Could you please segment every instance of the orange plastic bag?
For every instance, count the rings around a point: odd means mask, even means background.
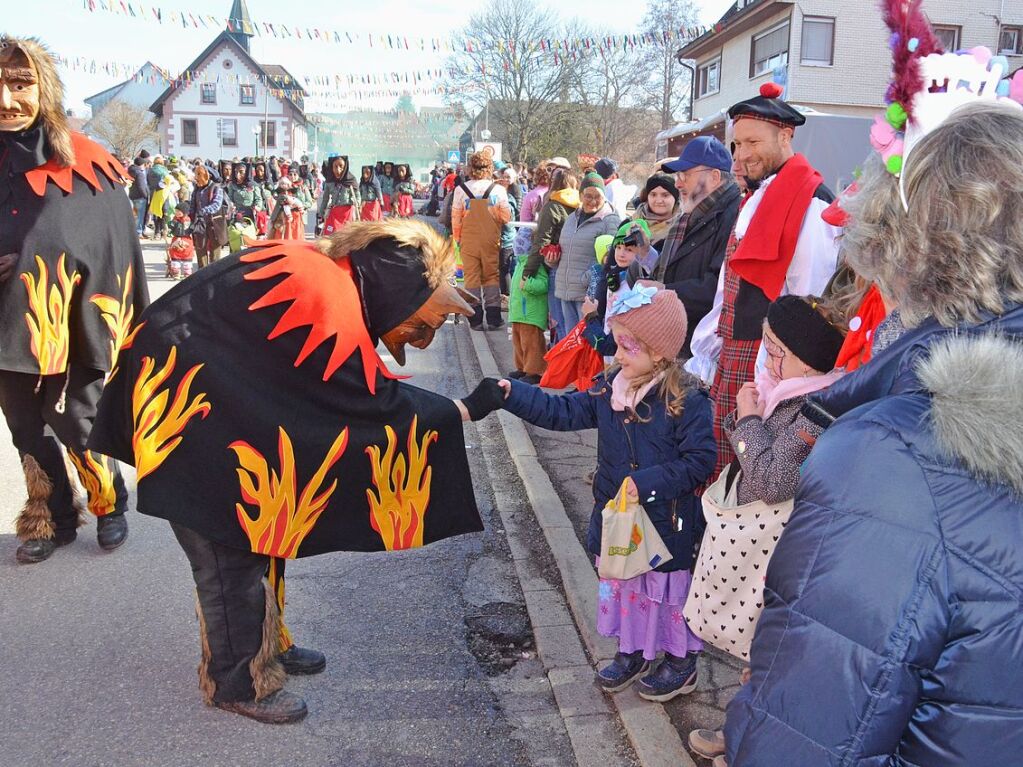
[[[584,391],[589,388],[594,377],[603,371],[604,367],[603,359],[593,348],[583,335],[585,320],[578,323],[566,336],[547,352],[544,358],[547,362],[547,369],[540,381],[540,387],[560,389],[574,384],[579,391]]]

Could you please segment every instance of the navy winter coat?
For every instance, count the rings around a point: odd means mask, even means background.
[[[752,679],[729,705],[725,733],[730,767],[918,766],[954,767],[1023,764],[1023,386],[1023,308],[1017,307],[1001,317],[951,332],[932,321],[906,334],[872,361],[815,399],[824,410],[840,418],[821,436],[804,466],[793,514],[767,570],[764,607],[751,650]]]
[[[598,430],[598,465],[593,484],[594,505],[587,538],[588,550],[595,556],[600,554],[601,512],[608,501],[616,495],[623,481],[631,475],[638,489],[640,501],[673,558],[656,570],[664,572],[691,569],[698,528],[702,530],[701,502],[692,494],[711,474],[717,456],[712,427],[710,400],[704,391],[695,389],[686,397],[683,414],[678,418],[670,417],[655,387],[639,405],[639,415],[650,420],[640,423],[625,413],[612,410],[610,385],[601,376],[590,391],[564,395],[551,395],[538,388],[515,380],[504,406],[506,410],[537,426],[558,431]]]

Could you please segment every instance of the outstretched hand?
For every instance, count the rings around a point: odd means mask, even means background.
[[[458,406],[464,420],[479,421],[494,411],[502,408],[504,401],[510,393],[511,385],[509,381],[490,378],[484,378],[472,392],[460,401],[456,401],[456,406]]]

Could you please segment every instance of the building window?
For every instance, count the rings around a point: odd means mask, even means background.
[[[721,60],[719,58],[705,64],[699,65],[697,71],[696,96],[699,98],[718,92],[720,88],[720,76]]]
[[[265,122],[260,120],[261,138],[262,147],[276,147],[276,123],[273,121]]]
[[[788,20],[780,25],[766,31],[753,36],[751,47],[750,78],[755,77],[771,71],[778,67],[788,63],[789,38],[790,26]]]
[[[961,27],[948,25],[934,25],[932,30],[946,52],[954,52],[958,50],[960,45]]]
[[[803,16],[800,62],[806,64],[832,66],[833,62],[835,33],[835,18]]]
[[[1002,27],[1000,31],[999,45],[998,48],[1000,54],[1009,55],[1014,55],[1023,54],[1023,29],[1020,27]]]
[[[224,118],[218,120],[218,129],[220,132],[221,144],[224,146],[229,146],[233,147],[238,145],[237,126],[237,120]]]
[[[182,144],[193,146],[198,145],[198,131],[196,119],[182,119],[181,123],[182,131]]]
[[[205,105],[208,104],[216,104],[216,83],[201,83],[201,103]]]
[[[255,89],[254,85],[240,85],[240,105],[251,105],[255,104]]]

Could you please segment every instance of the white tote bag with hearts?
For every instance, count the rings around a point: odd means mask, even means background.
[[[732,655],[748,660],[753,635],[763,607],[763,591],[766,569],[779,538],[791,515],[793,500],[771,505],[761,501],[738,505],[736,499],[741,474],[737,475],[729,489],[727,468],[702,496],[706,528],[693,574],[691,588],[682,612],[689,628],[706,642]]]

